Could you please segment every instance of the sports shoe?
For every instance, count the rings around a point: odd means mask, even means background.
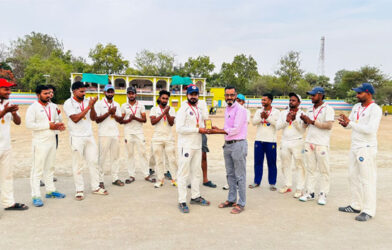
[[[164,182],[163,178],[161,181],[157,181],[154,185],[155,188],[159,188],[163,186]]]
[[[371,219],[373,217],[364,212],[363,212],[361,213],[357,216],[356,215],[355,220],[360,221],[367,221]]]
[[[279,189],[279,193],[283,193],[281,194],[290,192],[293,190],[289,187],[285,186],[284,187]]]
[[[189,213],[189,209],[186,203],[179,203],[178,208],[179,206],[180,211],[183,213]]]
[[[176,181],[175,180],[171,180],[171,185],[177,187],[178,186]]]
[[[319,195],[318,204],[321,205],[326,205],[327,201],[326,194],[324,193],[320,193]]]
[[[221,188],[224,190],[229,190],[229,185],[227,184]]]
[[[349,206],[344,207],[340,207],[339,206],[338,211],[342,212],[353,213],[360,213],[360,210],[359,210],[352,208],[349,204]]]
[[[302,194],[302,190],[297,189],[293,196],[295,198],[300,198],[301,197],[303,193]]]
[[[33,205],[36,207],[42,207],[44,205],[41,199],[41,198],[38,197],[36,198],[31,199],[33,200]]]
[[[306,193],[300,197],[299,200],[303,202],[310,201],[310,200],[314,200],[315,198],[315,197],[314,193]]]
[[[270,185],[270,191],[276,191],[277,189],[275,185]]]
[[[198,204],[202,206],[209,206],[210,204],[210,202],[206,200],[200,196],[200,197],[193,199],[191,199],[190,204]]]
[[[168,170],[164,175],[166,179],[171,180],[172,180],[172,177],[170,172]]]
[[[53,192],[49,193],[48,193],[44,196],[47,198],[56,198],[61,199],[66,197],[66,195],[56,191]]]

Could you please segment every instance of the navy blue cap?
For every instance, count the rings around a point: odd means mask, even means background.
[[[136,94],[137,92],[136,93],[136,88],[132,86],[131,86],[127,88],[127,93],[132,92]]]
[[[356,88],[351,89],[358,93],[365,92],[369,93],[373,95],[375,92],[374,88],[373,87],[370,83],[363,83],[362,85]]]
[[[314,87],[311,91],[305,92],[309,95],[323,94],[324,95],[325,93],[324,88],[317,86],[318,87]]]
[[[193,85],[189,85],[189,87],[187,89],[187,94],[195,93],[195,92],[199,93],[199,88],[197,86]]]

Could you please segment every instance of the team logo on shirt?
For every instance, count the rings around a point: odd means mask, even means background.
[[[325,155],[326,153],[327,152],[323,151],[322,150],[321,155]]]
[[[362,157],[359,157],[359,161],[362,162],[364,161],[364,157],[360,156]]]
[[[189,114],[192,116],[193,116],[193,112],[191,110]]]
[[[269,126],[272,124],[268,123],[265,125]]]
[[[189,157],[189,154],[187,153],[184,154],[185,157]]]

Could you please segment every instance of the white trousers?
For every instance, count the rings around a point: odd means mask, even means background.
[[[324,146],[307,143],[305,143],[304,148],[304,152],[307,165],[306,171],[307,179],[307,192],[311,193],[315,192],[315,187],[320,175],[320,193],[328,194],[330,187],[330,177],[329,154],[329,146]]]
[[[116,136],[100,136],[99,139],[99,180],[100,182],[104,182],[104,173],[105,165],[109,159],[109,161],[111,168],[112,182],[113,182],[119,179],[119,151],[119,138]]]
[[[43,179],[45,183],[46,192],[48,193],[52,192],[56,190],[53,179],[55,169],[54,165],[56,154],[56,138],[52,136],[52,138],[44,141],[40,140],[33,140],[32,144],[33,156],[33,162],[31,170],[30,181],[31,187],[32,197],[41,198],[40,184],[40,180]]]
[[[179,158],[178,170],[177,174],[178,194],[179,195],[178,200],[180,204],[186,202],[187,194],[187,184],[188,176],[191,175],[191,198],[194,199],[200,197],[200,184],[202,176],[202,170],[200,165],[201,163],[201,158],[202,154],[201,149],[192,149],[184,148],[180,147],[178,152]]]
[[[13,166],[10,161],[10,158],[11,150],[0,150],[0,193],[1,191],[0,199],[2,206],[5,208],[9,207],[14,205],[15,203],[13,192],[13,170],[12,166]]]
[[[84,164],[84,160],[86,161],[89,169],[91,181],[91,186],[92,190],[97,190],[99,187],[99,181],[98,158],[98,152],[96,143],[93,136],[85,137],[77,137],[71,136],[72,164],[76,191],[84,191],[83,168]]]
[[[166,160],[167,166],[168,164],[168,169],[170,172],[173,180],[176,180],[176,174],[178,169],[177,164],[175,152],[175,142],[173,141],[163,140],[165,141],[152,141],[153,155],[154,153],[155,163],[155,168],[157,173],[157,177],[159,181],[163,180],[164,178],[165,168],[165,164],[164,160],[166,154],[167,157]]]
[[[292,187],[292,168],[291,166],[292,160],[293,158],[297,175],[297,181],[296,190],[303,190],[305,185],[305,171],[303,155],[304,144],[303,140],[293,140],[287,141],[282,142],[280,150],[281,164],[282,171],[284,178],[286,187]]]
[[[376,155],[377,151],[376,148],[366,147],[365,148],[355,149],[350,149],[349,162],[349,180],[351,192],[351,206],[355,209],[360,210],[374,217],[376,213],[376,186],[377,176]]]
[[[150,175],[149,172],[149,167],[147,163],[147,160],[145,146],[145,142],[144,135],[142,134],[134,134],[130,135],[126,135],[125,137],[125,141],[128,157],[128,172],[129,176],[134,177],[135,177],[136,170],[136,166],[139,166],[144,176],[144,177],[148,177]]]

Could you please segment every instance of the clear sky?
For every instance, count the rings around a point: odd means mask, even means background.
[[[55,36],[63,41],[65,48],[71,50],[75,56],[88,57],[89,50],[99,42],[104,44],[110,42],[118,46],[123,56],[132,63],[137,52],[146,49],[154,51],[170,51],[175,54],[177,63],[186,61],[188,57],[194,57],[200,55],[209,55],[219,71],[222,62],[231,62],[234,56],[241,53],[252,55],[257,61],[260,74],[271,74],[277,69],[280,57],[290,50],[301,51],[302,67],[306,72],[317,72],[321,36],[326,36],[325,65],[326,75],[332,78],[339,69],[358,69],[363,65],[379,66],[385,74],[392,76],[392,19],[391,15],[392,0],[326,0],[322,1],[288,0],[209,0],[172,0],[109,0],[0,0],[0,5],[2,24],[0,35],[0,42],[6,43],[33,31],[45,33]]]

